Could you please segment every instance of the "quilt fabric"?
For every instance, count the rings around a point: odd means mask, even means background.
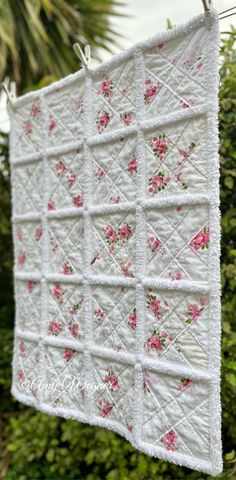
[[[137,45],[94,70],[85,69],[45,88],[21,97],[10,107],[11,125],[10,149],[11,157],[15,274],[16,319],[12,393],[17,399],[44,412],[109,428],[121,434],[137,448],[148,454],[212,474],[221,472],[220,400],[219,396],[220,336],[218,143],[217,115],[218,107],[218,16],[213,10],[207,16],[201,15],[187,23]]]

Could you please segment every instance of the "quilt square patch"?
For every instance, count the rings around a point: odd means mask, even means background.
[[[11,120],[10,155],[12,186],[15,296],[16,306],[12,393],[19,400],[44,412],[111,429],[126,438],[137,449],[149,455],[213,475],[220,473],[222,468],[220,418],[220,285],[219,171],[217,114],[218,106],[218,16],[212,9],[207,16],[201,15],[184,25],[171,29],[135,46],[95,69],[84,69],[69,77],[16,100],[9,108]]]

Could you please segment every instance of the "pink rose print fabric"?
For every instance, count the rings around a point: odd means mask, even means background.
[[[13,109],[9,104],[11,122],[10,149],[15,300],[16,306],[12,393],[16,399],[43,412],[106,428],[121,435],[138,450],[148,455],[202,472],[208,476],[220,474],[222,468],[220,422],[220,347],[219,214],[217,105],[218,77],[218,15],[211,9],[206,20],[204,14],[137,45],[97,68],[82,69],[73,75],[15,100]]]

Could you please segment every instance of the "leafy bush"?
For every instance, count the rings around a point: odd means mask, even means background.
[[[11,379],[11,346],[13,318],[12,269],[10,225],[10,210],[9,181],[6,162],[0,177],[1,199],[1,221],[0,225],[1,245],[0,315],[1,323],[0,337],[2,341],[0,353],[1,366],[0,371],[1,403],[2,417],[1,421],[2,435],[0,442],[1,453],[0,480],[62,479],[73,480],[105,480],[175,480],[187,478],[191,480],[206,480],[213,477],[153,459],[136,451],[131,445],[118,435],[100,428],[91,427],[74,421],[48,416],[19,404],[10,397],[9,390]],[[236,216],[235,204],[236,190],[236,66],[234,48],[236,30],[227,39],[222,41],[221,51],[222,57],[220,97],[221,173],[222,244],[222,322],[223,330],[222,353],[222,397],[223,419],[224,471],[221,478],[230,479],[236,478],[236,461],[233,447],[236,434],[236,417],[234,405],[234,392],[236,384],[235,372],[236,368],[235,352],[236,348],[235,318],[236,304],[235,288],[236,284]],[[7,156],[5,144],[2,152]]]

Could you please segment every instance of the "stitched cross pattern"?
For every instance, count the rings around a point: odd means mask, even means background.
[[[17,100],[11,111],[11,157],[15,267],[16,318],[12,392],[19,400],[44,412],[109,428],[122,435],[138,449],[150,455],[212,474],[221,472],[219,381],[219,237],[217,127],[217,20],[213,11],[206,22],[203,16],[135,47],[95,70],[85,70]]]

